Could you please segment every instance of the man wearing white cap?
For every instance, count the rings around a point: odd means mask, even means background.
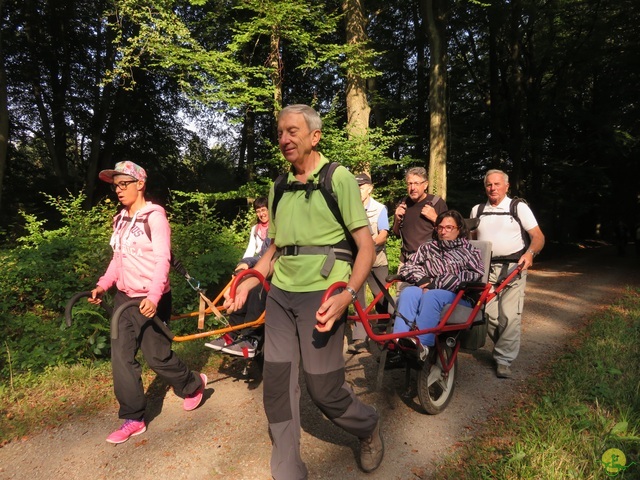
[[[388,263],[385,246],[390,227],[389,223],[387,207],[374,199],[371,195],[374,187],[370,176],[364,172],[355,176],[360,189],[361,199],[369,221],[376,252],[376,259],[366,281],[374,297],[380,292],[379,284],[384,285],[388,272]],[[353,328],[351,341],[348,346],[348,352],[354,354],[360,353],[366,349],[366,331],[360,322],[356,322]],[[381,314],[388,313],[387,301],[383,298],[375,306],[376,312]],[[366,306],[366,289],[364,285],[358,292],[358,299],[364,310]]]

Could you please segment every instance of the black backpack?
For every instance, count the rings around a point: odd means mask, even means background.
[[[173,268],[180,274],[184,276],[189,280],[193,277],[190,276],[181,262],[181,261],[176,258],[172,250],[171,249],[170,264],[171,268]],[[144,219],[136,219],[136,224],[142,224],[145,233],[151,242],[152,236],[150,228],[148,221],[148,215],[146,215]],[[112,230],[122,218],[130,221],[130,217],[126,217],[122,211],[121,211],[113,217],[112,224]]]
[[[340,211],[336,195],[332,187],[332,177],[335,170],[340,164],[336,162],[330,162],[322,167],[318,175],[318,181],[315,183],[310,181],[305,184],[299,182],[287,183],[288,173],[280,174],[274,182],[274,195],[271,210],[274,221],[276,217],[277,206],[284,193],[294,191],[306,191],[305,198],[309,198],[312,193],[317,190],[322,194],[328,207],[344,231],[346,239],[351,249],[353,260],[357,252],[357,247],[352,235],[346,225]]]
[[[275,220],[277,205],[283,194],[288,191],[295,191],[306,190],[306,199],[310,196],[313,191],[318,190],[322,193],[329,208],[343,229],[347,240],[350,246],[352,254],[352,263],[356,256],[358,250],[354,239],[347,227],[341,214],[335,193],[332,188],[332,176],[334,171],[340,165],[336,162],[330,162],[321,169],[318,176],[318,181],[315,185],[311,182],[304,184],[299,182],[290,184],[286,182],[288,175],[287,173],[279,175],[274,183],[274,197],[271,209],[272,217]],[[394,300],[384,284],[374,275],[373,277],[384,296],[397,314],[402,317],[398,311]],[[439,197],[435,197],[434,205],[439,199]],[[403,317],[406,322],[409,321]]]
[[[520,203],[528,204],[523,198],[513,197],[509,207],[509,212],[484,212],[486,203],[480,204],[474,218],[479,218],[483,215],[509,215],[517,221],[520,227],[522,237],[524,244],[524,248],[518,253],[526,252],[529,248],[531,241],[529,234],[525,229],[520,218],[518,217],[517,206]]]

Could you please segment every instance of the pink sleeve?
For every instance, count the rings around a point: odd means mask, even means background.
[[[117,267],[115,257],[112,258],[106,271],[102,277],[98,280],[97,285],[106,291],[110,289],[117,281]]]
[[[168,274],[170,269],[171,247],[171,233],[169,223],[163,211],[161,215],[154,212],[149,215],[148,220],[151,234],[154,259],[155,260],[151,286],[146,297],[157,306],[169,282]]]

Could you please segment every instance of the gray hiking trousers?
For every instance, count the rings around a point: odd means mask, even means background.
[[[313,401],[330,421],[359,438],[366,438],[372,434],[378,420],[377,410],[360,401],[345,380],[345,368],[343,354],[344,318],[336,323],[331,332],[321,333],[315,329],[315,315],[325,291],[300,293],[283,291],[272,285],[267,299],[266,310],[263,383],[264,391],[264,404],[272,441],[271,474],[277,480],[298,480],[307,478],[307,470],[300,454],[300,440],[301,436],[299,366],[301,360],[307,389]]]
[[[523,270],[518,277],[495,298],[486,305],[485,314],[488,321],[488,333],[494,344],[493,357],[497,364],[510,365],[518,356],[521,340],[521,323],[525,294],[527,271]],[[509,270],[515,267],[516,262],[503,264],[499,263],[491,265],[489,281],[493,283],[501,281]]]

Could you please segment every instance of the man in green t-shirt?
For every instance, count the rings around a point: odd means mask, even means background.
[[[344,230],[328,206],[321,191],[304,188],[285,190],[277,205],[277,210],[273,209],[274,190],[272,186],[269,198],[270,221],[268,235],[272,243],[255,268],[266,277],[271,275],[271,289],[267,298],[263,380],[264,384],[264,404],[272,440],[271,473],[274,479],[307,479],[307,469],[300,455],[299,365],[301,359],[307,388],[313,401],[333,423],[361,439],[360,457],[361,467],[366,473],[375,470],[381,463],[384,451],[378,411],[359,400],[345,380],[343,341],[347,308],[354,300],[370,271],[375,257],[375,251],[356,179],[343,167],[339,166],[332,175],[332,188],[337,200],[341,215],[358,248],[352,270],[349,262],[334,256],[333,247],[346,239]],[[278,137],[280,150],[292,167],[286,180],[288,184],[316,184],[321,168],[329,162],[317,149],[321,136],[322,121],[315,110],[305,105],[292,105],[283,109],[278,115]],[[254,278],[241,283],[234,300],[228,300],[226,306],[231,310],[242,307],[248,290],[257,282]],[[321,299],[327,288],[336,281],[346,281],[347,288],[322,303]]]

